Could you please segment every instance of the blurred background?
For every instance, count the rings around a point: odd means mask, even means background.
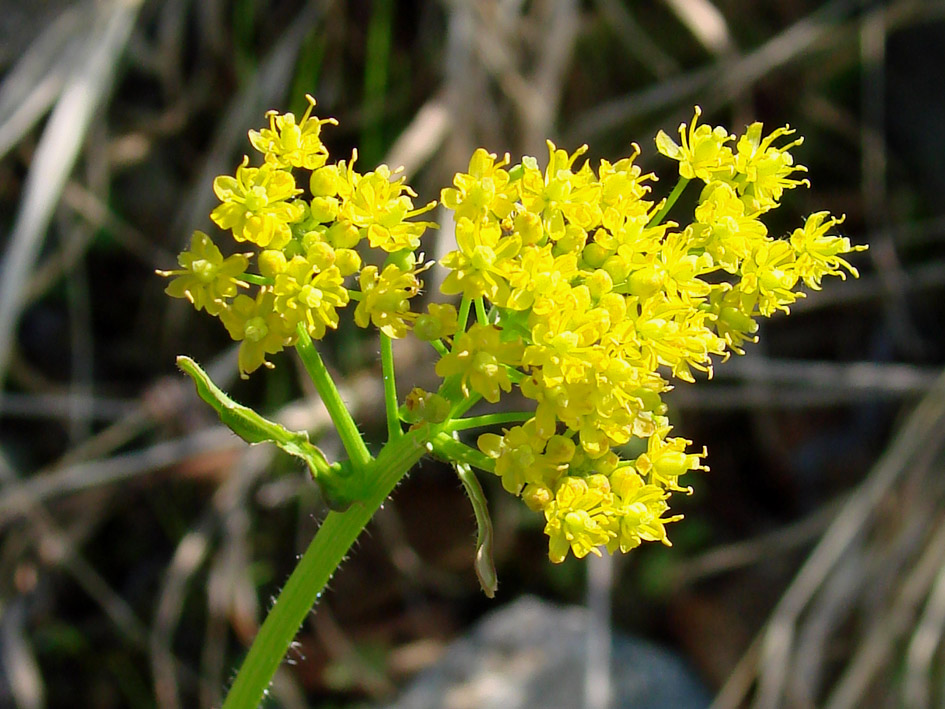
[[[591,159],[624,157],[638,141],[644,168],[673,172],[651,142],[659,128],[672,134],[700,103],[709,121],[738,131],[758,119],[770,129],[788,122],[807,140],[793,152],[815,187],[789,194],[771,231],[786,233],[814,210],[846,214],[843,232],[871,249],[855,258],[860,280],[833,283],[762,326],[760,343],[718,369],[714,380],[681,387],[668,398],[679,434],[708,446],[711,472],[691,481],[696,494],[676,502],[688,519],[672,527],[673,549],[651,545],[612,562],[612,627],[675,653],[718,706],[940,706],[945,700],[945,379],[945,1],[557,0],[378,0],[326,1],[189,0],[3,1],[0,6],[0,707],[216,707],[259,624],[325,510],[298,463],[266,447],[249,448],[221,427],[174,366],[175,354],[191,354],[235,397],[294,428],[311,429],[331,458],[340,448],[294,357],[281,354],[276,369],[238,380],[233,346],[218,322],[165,295],[155,269],[171,269],[194,228],[209,229],[213,176],[233,172],[267,109],[304,111],[306,92],[318,98],[317,114],[340,120],[323,134],[334,159],[359,149],[361,166],[404,165],[421,203],[435,198],[476,147],[544,157],[546,137],[571,150],[587,142]],[[475,528],[472,512],[452,471],[430,461],[398,488],[303,627],[272,688],[271,707],[357,707],[388,701],[483,615],[528,593],[559,604],[585,603],[587,562],[548,563],[541,521],[491,479],[483,479],[495,523],[499,594],[491,602],[480,593],[472,568]],[[349,323],[324,341],[323,353],[368,435],[384,430],[377,341]],[[400,342],[401,386],[429,380],[432,351]],[[449,251],[449,227],[424,237],[429,256]]]

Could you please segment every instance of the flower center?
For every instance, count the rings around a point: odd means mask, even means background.
[[[265,319],[259,316],[248,319],[244,328],[245,338],[253,342],[258,342],[268,335],[268,328]]]
[[[246,195],[244,201],[247,211],[254,212],[258,212],[268,204],[268,197],[265,188],[257,185],[253,187]]]
[[[195,276],[203,283],[209,283],[215,280],[216,272],[216,267],[212,262],[206,259],[195,259],[191,265],[191,269]]]
[[[495,253],[491,247],[481,244],[475,247],[471,258],[471,262],[474,268],[481,271],[487,270],[491,268],[495,260]]]
[[[311,285],[306,285],[301,288],[298,296],[298,300],[310,308],[316,308],[321,305],[323,298],[323,294],[322,290]]]

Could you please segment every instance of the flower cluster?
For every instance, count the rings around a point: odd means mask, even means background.
[[[687,452],[691,442],[673,435],[661,398],[673,379],[694,382],[693,369],[711,376],[714,356],[724,358],[755,337],[757,318],[786,310],[801,294],[799,286],[819,288],[823,277],[857,272],[842,256],[856,250],[847,238],[827,233],[840,221],[817,212],[786,239],[771,238],[762,217],[779,203],[784,191],[805,184],[789,151],[802,141],[775,144],[793,132],[785,127],[764,136],[761,123],[754,123],[738,138],[721,127],[698,126],[699,108],[690,126],[680,126],[681,145],[661,131],[656,149],[679,162],[680,188],[695,178],[703,184],[691,223],[682,225],[662,220],[669,204],[650,198],[651,176],[634,164],[640,150],[614,163],[602,160],[597,170],[577,163],[586,146],[571,154],[550,144],[546,169],[528,156],[516,165],[480,149],[440,198],[455,214],[457,248],[440,261],[449,271],[441,290],[477,304],[477,322],[467,330],[460,316],[460,333],[436,367],[440,376],[459,378],[463,389],[495,402],[516,383],[522,395],[536,402],[534,416],[501,432],[481,434],[477,442],[507,490],[544,515],[552,560],[635,547],[645,540],[667,542],[665,525],[681,517],[667,515],[669,494],[686,489],[678,481],[690,470],[704,470],[704,452]],[[645,439],[645,451],[633,460],[622,460],[617,452],[634,439]]]
[[[309,106],[298,122],[293,114],[268,113],[270,127],[248,133],[252,145],[263,157],[262,165],[254,168],[246,156],[234,175],[217,176],[212,188],[221,202],[210,215],[213,222],[241,244],[252,245],[252,251],[225,257],[207,234],[195,232],[189,248],[179,255],[179,269],[160,273],[173,277],[165,292],[189,300],[195,308],[219,317],[233,339],[240,342],[239,367],[243,377],[263,365],[270,366],[266,358],[297,342],[300,326],[315,340],[339,325],[339,311],[353,299],[359,301],[354,319],[362,328],[373,324],[390,337],[403,337],[417,315],[411,312],[409,301],[421,291],[418,275],[425,267],[414,253],[429,222],[410,220],[435,206],[413,207],[415,194],[398,173],[383,165],[363,175],[355,170],[356,152],[348,162],[329,163],[329,154],[321,140],[321,127],[336,121],[312,116],[315,100],[308,96]],[[364,266],[356,247],[364,240],[387,255],[387,264]]]
[[[546,167],[526,156],[517,165],[479,148],[441,196],[442,205],[454,212],[456,248],[439,262],[447,271],[440,290],[461,304],[430,303],[425,314],[411,310],[427,265],[418,251],[421,236],[432,223],[412,219],[432,209],[434,202],[417,209],[403,176],[383,165],[363,175],[355,170],[356,157],[331,163],[320,129],[334,120],[312,117],[313,98],[298,122],[292,114],[269,113],[269,128],[250,132],[250,144],[264,156],[258,168],[245,157],[234,176],[217,177],[213,188],[220,201],[210,218],[248,251],[225,257],[209,235],[196,231],[166,289],[219,319],[239,346],[239,369],[244,377],[305,335],[318,340],[339,324],[339,311],[355,300],[354,322],[398,339],[411,330],[441,354],[434,371],[444,380],[436,393],[415,389],[398,408],[389,341],[381,348],[390,441],[403,437],[402,421],[411,422],[430,450],[463,465],[473,464],[499,475],[504,488],[544,516],[552,561],[635,548],[645,540],[667,543],[666,525],[681,518],[668,512],[671,494],[691,491],[682,481],[689,471],[704,470],[705,450],[691,451],[691,441],[674,435],[662,397],[675,380],[694,382],[696,371],[711,377],[715,357],[723,360],[756,339],[757,319],[788,311],[805,287],[818,290],[826,276],[858,275],[845,256],[860,249],[832,231],[842,221],[819,211],[783,239],[770,236],[764,216],[779,205],[785,191],[807,184],[789,151],[801,143],[787,126],[766,134],[757,122],[739,136],[698,122],[702,111],[679,129],[680,143],[661,131],[656,138],[657,151],[678,162],[679,181],[667,199],[652,198],[653,176],[635,164],[641,148],[615,162],[601,160],[596,170],[580,159],[587,146],[570,153],[550,143]],[[479,398],[495,404],[515,390],[533,403],[527,413],[462,417]],[[664,219],[681,192],[691,180],[702,184],[692,216],[682,224]],[[501,423],[509,427],[478,436],[477,451],[455,439],[456,431]],[[370,262],[365,245],[384,257]]]

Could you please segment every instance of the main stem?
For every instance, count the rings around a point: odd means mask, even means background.
[[[400,479],[414,466],[427,451],[426,440],[431,433],[418,430],[404,435],[389,444],[364,469],[365,479],[369,481],[367,496],[344,512],[330,512],[327,516],[284,587],[260,629],[223,704],[223,709],[244,709],[258,707],[275,672],[285,655],[300,626],[355,540]]]

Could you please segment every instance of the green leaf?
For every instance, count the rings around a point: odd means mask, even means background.
[[[339,465],[330,465],[321,450],[309,441],[307,431],[291,431],[279,424],[262,417],[252,409],[234,402],[217,386],[195,361],[183,355],[176,359],[179,368],[193,380],[199,396],[216,411],[221,421],[237,435],[250,444],[269,442],[274,444],[286,453],[302,459],[308,464],[313,477],[322,489],[328,504],[334,509],[345,508],[352,501],[344,494],[345,468]]]

